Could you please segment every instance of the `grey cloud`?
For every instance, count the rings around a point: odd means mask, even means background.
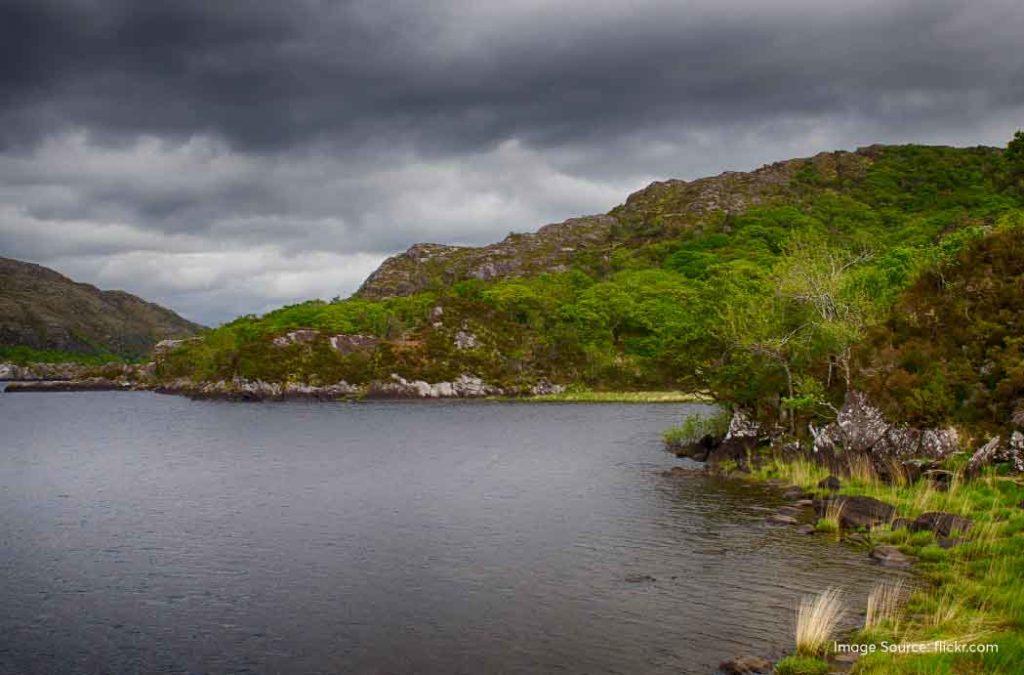
[[[58,265],[96,283],[114,283],[161,298],[208,322],[312,295],[330,297],[353,289],[370,263],[419,239],[473,244],[582,213],[605,211],[648,180],[705,175],[822,150],[878,142],[1002,143],[1024,119],[1024,6],[1014,0],[923,0],[840,2],[721,0],[715,2],[613,1],[428,2],[205,0],[9,0],[0,7],[0,253]],[[245,285],[217,269],[263,275],[260,283]],[[169,276],[146,269],[156,264],[179,270]],[[238,261],[259,261],[262,272]]]

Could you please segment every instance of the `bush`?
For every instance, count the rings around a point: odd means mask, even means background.
[[[674,450],[685,448],[696,444],[708,435],[717,440],[724,437],[728,430],[731,417],[727,412],[723,411],[712,415],[694,415],[686,419],[681,425],[670,427],[663,432],[663,440],[667,449]]]

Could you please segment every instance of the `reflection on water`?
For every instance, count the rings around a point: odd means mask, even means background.
[[[13,672],[95,671],[476,672],[709,672],[721,659],[741,654],[778,655],[790,647],[795,603],[803,593],[838,583],[859,603],[880,572],[858,551],[763,524],[764,508],[778,501],[758,488],[697,477],[669,478],[660,473],[677,461],[659,449],[660,431],[694,406],[598,405],[484,403],[242,404],[194,401],[142,393],[0,394],[4,447],[0,457],[0,535],[3,539],[0,668]]]

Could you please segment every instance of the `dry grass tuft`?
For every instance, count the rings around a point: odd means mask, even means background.
[[[846,471],[850,480],[867,486],[876,485],[880,481],[871,459],[867,455],[861,454],[851,454],[847,459]]]
[[[894,624],[898,623],[902,606],[906,595],[903,581],[899,580],[893,583],[883,582],[875,585],[868,596],[865,623],[865,628],[874,628],[887,622]]]
[[[842,596],[838,589],[830,588],[821,593],[813,596],[805,596],[801,601],[798,609],[795,635],[797,652],[804,655],[816,655],[822,653],[831,640],[845,611]]]

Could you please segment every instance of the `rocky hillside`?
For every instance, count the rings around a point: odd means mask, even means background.
[[[172,311],[122,291],[102,291],[90,285],[76,282],[50,269],[38,265],[0,257],[0,347],[22,347],[34,350],[53,350],[85,355],[107,354],[130,358],[146,355],[159,340],[193,336],[202,327],[180,317]]]
[[[355,296],[376,299],[439,289],[465,279],[489,280],[562,271],[580,264],[595,268],[608,263],[612,252],[620,245],[636,245],[639,241],[671,238],[705,223],[709,218],[729,217],[759,205],[796,200],[809,187],[798,179],[812,176],[821,184],[840,184],[862,178],[873,159],[885,151],[880,145],[849,152],[829,152],[810,157],[774,163],[750,172],[729,172],[692,181],[674,180],[658,181],[629,196],[625,202],[607,214],[579,217],[542,227],[535,233],[511,234],[501,242],[482,247],[463,247],[429,243],[415,244],[403,253],[389,258],[365,281]]]
[[[263,383],[291,390],[318,387],[331,391],[404,381],[426,391],[448,392],[450,383],[479,380],[505,392],[530,392],[563,385],[622,390],[678,389],[707,392],[800,430],[840,404],[855,368],[852,345],[863,342],[869,328],[881,324],[917,279],[946,263],[980,236],[1016,237],[1024,200],[1013,188],[1013,162],[1002,149],[918,146],[871,146],[852,152],[832,152],[776,163],[745,173],[727,173],[694,181],[666,180],[634,193],[607,214],[572,219],[480,248],[421,244],[385,262],[352,298],[332,302],[312,301],[282,308],[260,317],[242,317],[159,357],[155,377],[166,383]]]

